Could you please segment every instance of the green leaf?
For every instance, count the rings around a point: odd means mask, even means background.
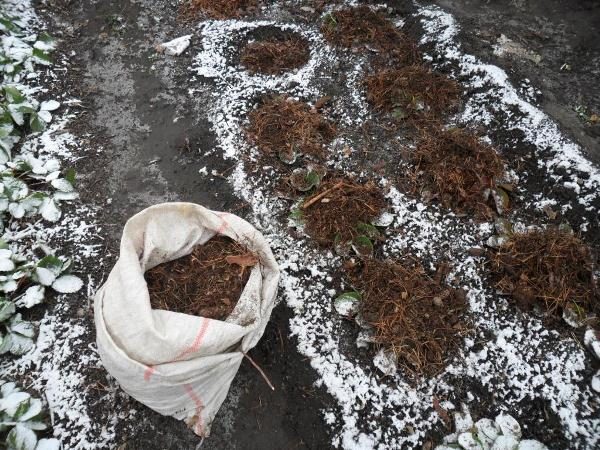
[[[0,322],[3,322],[12,317],[16,310],[15,304],[12,302],[3,297],[1,298],[0,299]]]
[[[74,168],[69,168],[66,172],[65,176],[64,176],[66,180],[70,182],[73,186],[75,185],[76,177],[76,172]]]
[[[299,208],[296,208],[292,210],[289,216],[290,219],[297,221],[302,221],[304,217],[304,215],[303,210]]]
[[[21,424],[18,424],[10,431],[6,439],[7,450],[35,450],[37,442],[37,437],[33,431],[25,427]]]
[[[26,99],[26,98],[16,87],[10,86],[4,86],[4,93],[8,102],[11,103],[17,104],[19,103],[23,103]]]
[[[359,256],[364,257],[371,257],[373,254],[373,250],[374,250],[372,241],[368,237],[364,235],[360,235],[355,238],[352,243],[352,248]]]
[[[44,51],[40,49],[34,48],[32,52],[32,56],[35,62],[36,62],[43,65],[51,65],[52,63],[51,57],[49,56],[48,52]]]
[[[347,316],[355,316],[358,312],[361,299],[361,295],[355,291],[343,293],[334,300],[334,306],[336,310],[340,315]]]
[[[381,239],[382,236],[380,232],[374,225],[362,222],[359,222],[356,226],[356,230],[363,235],[364,235],[371,239]]]
[[[38,114],[34,112],[35,113],[31,113],[30,118],[29,124],[32,131],[35,132],[40,132],[44,130],[46,126],[46,123],[42,120],[40,118]]]
[[[41,268],[45,268],[50,270],[57,276],[62,272],[63,262],[60,258],[53,255],[46,255],[37,263],[37,267]]]

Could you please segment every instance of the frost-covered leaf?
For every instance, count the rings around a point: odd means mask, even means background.
[[[466,405],[462,403],[462,411],[458,412],[458,411],[454,414],[455,428],[457,433],[463,433],[471,430],[474,424],[470,413]]]
[[[297,159],[298,155],[296,151],[294,146],[291,146],[293,147],[283,149],[279,151],[278,155],[280,160],[286,164],[290,165],[295,163]]]
[[[17,419],[29,407],[29,402],[31,397],[29,393],[24,392],[16,391],[0,399],[0,410],[9,416],[10,418]]]
[[[41,110],[37,112],[37,117],[41,120],[46,123],[50,123],[52,119],[52,115],[49,111],[43,110]],[[42,131],[40,130],[33,130],[36,131]]]
[[[60,293],[73,293],[79,291],[83,285],[83,281],[79,277],[72,275],[63,275],[56,280],[52,285],[52,288],[56,291]]]
[[[64,263],[62,259],[58,257],[51,254],[48,254],[37,262],[37,267],[48,269],[52,271],[57,277],[63,270]]]
[[[542,443],[536,440],[526,439],[527,440],[522,440],[519,444],[517,448],[517,450],[548,450],[546,446]]]
[[[492,194],[498,214],[503,214],[509,208],[510,204],[510,199],[508,193],[503,189],[498,187],[498,188],[492,190]]]
[[[60,448],[60,442],[56,439],[53,438],[49,439],[43,439],[39,440],[37,445],[34,450],[59,450]]]
[[[30,308],[34,306],[43,302],[45,294],[45,290],[44,286],[39,285],[35,285],[28,288],[23,295],[20,296],[15,302],[17,306],[25,308]]]
[[[53,199],[45,198],[40,208],[40,212],[43,218],[51,222],[55,222],[60,219],[61,213]]]
[[[56,202],[65,201],[70,201],[75,200],[79,198],[79,193],[74,191],[72,192],[64,192],[58,191],[54,193],[53,198]]]
[[[37,443],[37,438],[34,432],[20,424],[18,424],[10,431],[6,439],[7,450],[35,450]]]
[[[13,280],[6,280],[8,281],[1,282],[0,285],[0,290],[6,293],[13,292],[18,288],[18,284]]]
[[[15,419],[17,419],[22,422],[25,422],[38,416],[42,411],[42,404],[41,400],[32,397],[28,403],[28,407],[22,411],[19,411],[19,414],[15,415]]]
[[[32,131],[37,132],[42,132],[46,127],[46,122],[40,118],[40,116],[36,113],[32,113],[30,117],[30,121],[29,124]]]
[[[513,436],[507,435],[502,435],[497,438],[492,447],[491,450],[516,450],[519,443],[518,439]]]
[[[351,243],[347,241],[342,240],[341,236],[338,233],[334,238],[334,250],[338,255],[343,256],[347,256],[349,255],[352,248]]]
[[[462,449],[467,450],[481,450],[481,447],[472,432],[463,432],[458,437],[458,443]]]
[[[39,49],[40,48],[34,48],[32,52],[32,59],[37,63],[43,65],[51,65],[52,61],[50,56],[47,51]]]
[[[73,186],[70,182],[63,178],[59,178],[51,181],[51,185],[56,189],[59,191],[68,193],[74,191],[74,187]]]
[[[4,192],[11,202],[16,202],[25,198],[29,193],[29,189],[26,183],[21,180],[17,178],[8,176],[4,176],[2,180],[4,187]]]
[[[361,299],[361,295],[356,291],[343,293],[334,300],[334,306],[338,314],[345,316],[355,316],[358,312]]]
[[[10,203],[8,209],[9,212],[14,218],[19,219],[23,217],[24,217],[25,213],[26,212],[24,206],[19,203]]]
[[[0,272],[9,272],[14,270],[16,266],[14,262],[9,258],[4,257],[0,257]]]
[[[393,351],[388,350],[381,348],[375,356],[373,360],[375,367],[381,371],[385,376],[389,376],[394,375],[397,371],[397,357]]]
[[[499,436],[500,432],[498,428],[492,420],[485,418],[479,420],[475,423],[475,427],[477,434],[478,439],[484,444],[488,447],[490,447],[498,436]]]
[[[2,87],[6,98],[9,103],[17,103],[15,104],[23,103],[27,98],[21,93],[19,89],[13,86],[6,85]]]
[[[53,270],[43,267],[37,267],[35,270],[35,275],[40,284],[44,286],[51,286],[54,282],[57,276]]]
[[[597,331],[591,328],[586,330],[584,337],[584,343],[594,355],[596,359],[600,359],[600,332]]]
[[[10,318],[15,313],[16,309],[15,304],[12,302],[4,298],[0,298],[0,322],[3,322]]]
[[[500,430],[503,435],[508,436],[512,436],[516,438],[516,439],[520,439],[521,435],[521,428],[518,422],[511,416],[507,414],[500,414],[495,418],[495,423]]]
[[[386,227],[392,224],[395,218],[396,217],[392,214],[388,212],[383,212],[379,217],[372,221],[372,224],[375,226],[382,227]]]
[[[57,101],[53,100],[49,100],[49,101],[42,102],[40,106],[40,111],[53,111],[59,108],[61,104]]]

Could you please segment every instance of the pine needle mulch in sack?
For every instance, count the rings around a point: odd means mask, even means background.
[[[387,203],[381,190],[372,182],[359,183],[349,179],[339,178],[334,178],[322,183],[314,194],[306,199],[301,207],[303,220],[305,224],[305,232],[321,244],[329,245],[339,242],[346,242],[351,241],[361,233],[358,228],[360,223],[368,224],[381,215],[386,207]]]
[[[373,49],[377,52],[376,64],[386,61],[387,65],[401,65],[414,64],[420,62],[420,55],[415,41],[401,31],[382,13],[363,5],[358,7],[336,10],[325,15],[321,29],[326,40],[336,46],[348,48],[356,47]]]
[[[349,269],[349,274],[352,284],[361,294],[360,315],[374,329],[376,345],[393,351],[398,359],[398,365],[411,377],[432,376],[442,371],[446,363],[457,351],[463,337],[469,330],[465,318],[468,306],[463,291],[446,286],[443,279],[447,273],[448,265],[442,265],[433,278],[428,275],[420,263],[409,261],[381,261],[373,259],[365,259],[356,267]]]
[[[506,172],[504,162],[494,148],[484,143],[475,135],[464,129],[433,129],[423,133],[410,157],[411,161],[415,167],[411,176],[411,188],[427,200],[436,199],[445,207],[453,210],[458,213],[472,213],[480,217],[491,217],[493,213],[493,199],[485,199],[486,190],[493,190]]]
[[[282,160],[293,161],[296,154],[311,155],[318,158],[322,157],[325,146],[337,135],[335,126],[307,104],[284,96],[276,96],[268,99],[256,109],[249,113],[249,124],[246,131],[252,142],[261,150],[268,155],[279,156]]]
[[[243,49],[241,56],[241,63],[252,73],[260,73],[276,75],[288,71],[302,67],[308,62],[310,55],[310,51],[308,43],[305,39],[296,34],[286,34],[282,36],[273,37],[248,43]]]
[[[212,19],[226,19],[237,18],[249,11],[256,8],[258,4],[258,0],[186,0],[182,5],[180,11],[181,16],[186,19],[192,19],[200,17],[204,17]]]
[[[412,65],[396,69],[386,69],[365,77],[364,82],[367,92],[367,100],[376,110],[392,114],[396,118],[400,120],[409,119],[413,120],[426,118],[430,120],[441,117],[457,107],[461,92],[458,83],[442,74],[436,73],[421,65]]]
[[[597,268],[598,256],[592,249],[570,231],[549,228],[544,230],[534,230],[523,233],[513,233],[497,251],[492,251],[490,257],[490,270],[497,289],[510,295],[517,305],[526,310],[531,310],[537,306],[548,312],[550,318],[560,320],[565,308],[572,308],[581,318],[590,313],[600,314],[600,294],[594,272]]]
[[[191,254],[169,262],[158,265],[145,273],[152,308],[165,310],[220,320],[225,320],[233,311],[248,280],[251,268],[258,263],[257,258],[236,241],[224,236],[216,236],[205,243],[194,248]]]

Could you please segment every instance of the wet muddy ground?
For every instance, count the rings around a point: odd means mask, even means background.
[[[248,205],[235,195],[227,179],[235,164],[214,150],[215,137],[205,112],[214,86],[210,79],[195,84],[192,95],[189,90],[189,67],[201,44],[193,36],[191,48],[179,57],[165,57],[154,50],[156,44],[193,31],[193,26],[177,20],[177,1],[148,0],[55,0],[40,8],[51,23],[51,32],[64,42],[60,51],[71,56],[71,70],[56,90],[67,89],[79,96],[86,110],[73,125],[73,131],[86,137],[90,146],[97,149],[97,157],[83,159],[76,164],[82,179],[82,199],[101,206],[99,219],[105,233],[107,268],[117,256],[119,235],[127,218],[149,205],[166,201],[187,201],[249,217]],[[594,161],[600,161],[600,124],[589,121],[574,109],[584,106],[587,116],[600,112],[600,41],[596,35],[600,25],[600,5],[593,1],[497,1],[441,0],[436,3],[452,12],[462,26],[460,38],[468,52],[506,69],[517,86],[529,79],[535,101],[560,124],[561,128],[583,146]],[[314,386],[318,378],[308,359],[298,353],[296,338],[290,336],[289,321],[293,312],[283,303],[276,309],[263,339],[250,354],[270,378],[276,389],[273,393],[248,363],[244,362],[213,425],[212,436],[204,441],[202,449],[319,449],[331,447],[331,433],[321,414],[334,402],[324,388]],[[156,414],[126,396],[117,394],[112,402],[101,401],[95,406],[99,421],[107,418],[106,411],[135,411],[131,417],[118,423],[115,447],[122,449],[195,449],[200,440],[180,422]],[[556,426],[557,422],[541,400],[522,405],[520,414],[536,437],[555,443],[555,448],[569,448]],[[467,379],[456,382],[456,400],[468,391],[478,394],[480,411],[493,411],[493,395]],[[297,8],[289,8],[283,14],[301,20],[315,20]],[[105,385],[115,384],[95,369],[88,374],[91,383],[100,380]],[[411,2],[390,2],[397,11],[413,11]],[[597,223],[592,223],[587,234],[589,240],[596,240]],[[441,424],[431,432],[432,439],[444,434]],[[501,43],[508,52],[493,51]],[[543,421],[547,431],[535,430]],[[93,330],[92,315],[86,324]],[[206,174],[198,173],[205,167],[210,168]]]

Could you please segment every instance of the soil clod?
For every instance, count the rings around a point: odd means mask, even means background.
[[[296,154],[309,155],[319,158],[323,155],[324,147],[335,137],[336,131],[335,126],[305,103],[281,96],[277,96],[266,100],[263,104],[249,114],[249,124],[247,132],[252,141],[264,152],[270,155],[278,155],[282,161],[294,162]]]
[[[322,244],[329,245],[339,242],[349,242],[361,234],[360,224],[369,224],[383,212],[387,204],[382,192],[373,182],[360,183],[347,179],[338,178],[323,182],[313,196],[307,198],[302,207],[303,218],[305,223],[305,229],[308,234]]]
[[[308,62],[310,55],[310,51],[308,43],[305,39],[296,34],[286,34],[280,37],[279,36],[248,43],[243,49],[241,57],[241,63],[252,73],[260,73],[276,75],[295,69],[300,68]]]
[[[449,287],[442,282],[429,276],[420,263],[409,261],[381,261],[367,258],[358,266],[350,269],[349,276],[353,285],[362,295],[360,306],[360,313],[363,319],[374,331],[374,340],[378,346],[393,351],[398,359],[398,366],[404,369],[409,376],[416,377],[423,375],[432,376],[442,370],[448,360],[457,350],[462,338],[468,330],[464,316],[467,309],[467,303],[463,291]]]
[[[366,77],[364,82],[367,90],[367,100],[377,110],[390,113],[396,118],[401,120],[408,119],[438,118],[449,112],[458,105],[460,90],[458,83],[441,74],[436,73],[423,66],[413,65],[397,69],[386,69]]]
[[[565,307],[577,311],[583,318],[591,313],[600,314],[600,294],[594,274],[597,260],[590,247],[569,231],[552,228],[542,230],[534,230],[523,233],[515,233],[490,256],[490,270],[497,289],[510,295],[521,309],[531,310],[539,306],[548,313],[550,319],[561,320]]]
[[[415,167],[411,177],[412,189],[428,200],[437,199],[444,207],[452,209],[458,213],[471,213],[489,218],[497,207],[489,197],[486,201],[486,192],[500,192],[507,193],[497,186],[505,172],[505,164],[494,148],[482,142],[477,136],[466,130],[456,128],[446,130],[440,129],[425,131],[410,158]]]
[[[258,263],[257,257],[237,242],[225,236],[215,236],[203,245],[196,246],[191,254],[169,262],[158,265],[145,273],[152,308],[177,312],[219,320],[225,320],[233,311],[250,275],[251,268]]]

